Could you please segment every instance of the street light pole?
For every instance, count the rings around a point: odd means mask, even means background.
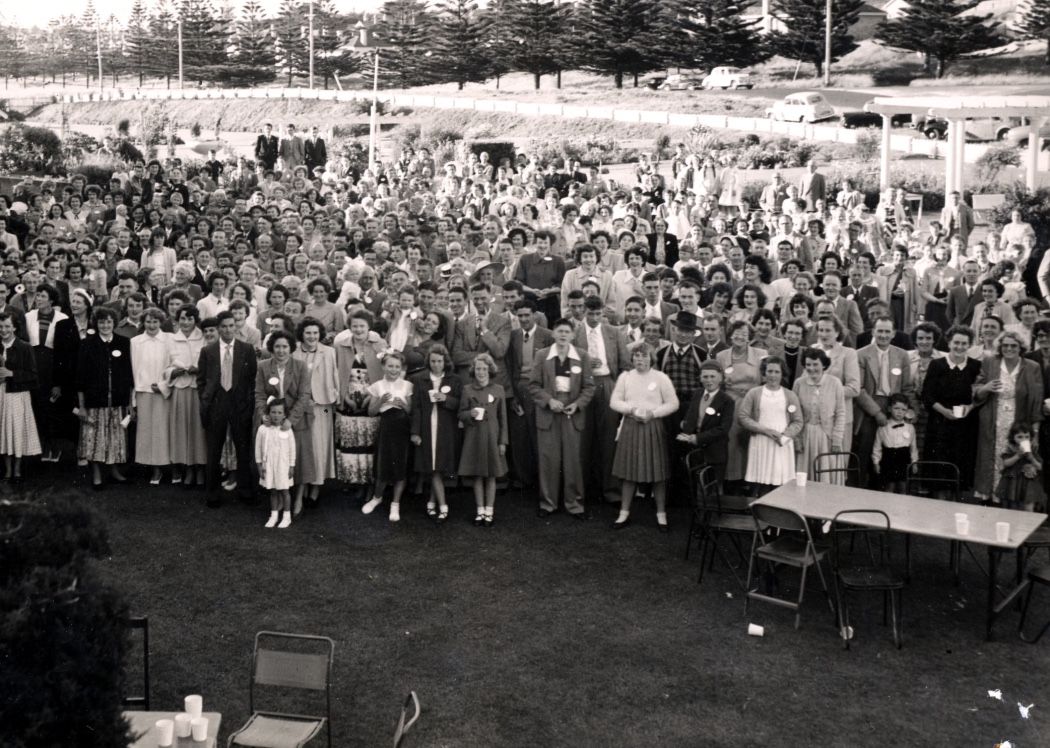
[[[832,40],[832,6],[833,0],[826,0],[825,39],[824,76],[824,87],[830,87],[831,83]]]
[[[97,56],[98,78],[99,90],[101,94],[103,90],[103,71],[101,47],[101,42],[100,27],[96,17],[96,50]]]
[[[182,23],[180,19],[177,23],[178,51],[178,71],[179,87],[181,90],[184,86],[183,65],[183,46]]]
[[[314,0],[310,0],[309,5],[308,23],[309,45],[309,89],[314,89]]]
[[[369,160],[369,169],[374,177],[378,158],[377,150],[379,142],[378,109],[378,99],[379,51],[377,47],[375,50],[374,71],[373,88],[373,98],[370,115]]]

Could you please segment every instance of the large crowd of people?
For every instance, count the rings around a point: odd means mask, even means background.
[[[954,463],[977,499],[1030,510],[1045,503],[1043,466],[1050,440],[1040,440],[1040,424],[1050,409],[1050,320],[1044,317],[1050,270],[1023,215],[977,241],[972,212],[954,192],[937,220],[916,226],[902,191],[890,188],[872,210],[850,182],[830,185],[815,162],[795,181],[775,173],[753,206],[744,201],[743,171],[680,146],[663,170],[644,156],[622,184],[572,161],[543,163],[527,153],[492,164],[486,152],[438,165],[424,148],[370,171],[327,149],[315,127],[305,139],[288,126],[279,139],[266,124],[251,159],[133,163],[99,187],[74,174],[58,183],[24,181],[0,199],[0,447],[7,480],[22,481],[24,457],[88,467],[94,488],[128,481],[127,465],[141,465],[144,481],[202,488],[213,507],[227,491],[270,498],[267,527],[284,528],[330,484],[370,514],[386,502],[390,522],[400,521],[402,506],[441,522],[450,516],[445,492],[459,481],[473,489],[477,526],[493,526],[497,493],[506,484],[536,490],[540,517],[560,510],[584,520],[597,502],[620,506],[614,527],[629,525],[633,500],[651,494],[659,529],[668,531],[666,503],[690,490],[686,462],[712,465],[728,489],[760,493],[797,476],[901,492],[908,464],[920,459]]]

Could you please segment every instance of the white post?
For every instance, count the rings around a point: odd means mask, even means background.
[[[1027,189],[1031,192],[1035,192],[1037,179],[1038,165],[1038,159],[1041,140],[1038,135],[1045,118],[1041,117],[1029,117],[1030,125],[1030,132],[1028,143],[1026,166],[1026,175],[1025,180]]]
[[[101,95],[103,89],[103,71],[101,45],[100,27],[96,17],[96,48],[97,56],[98,78],[99,90]]]
[[[948,197],[954,188],[956,163],[955,165],[956,150],[955,152],[956,122],[953,120],[948,120],[947,133],[947,141],[945,167],[945,204],[948,204]]]
[[[369,168],[375,177],[375,170],[378,159],[379,134],[378,115],[378,85],[379,63],[379,50],[375,49],[373,91],[373,99],[370,116],[369,161]]]
[[[831,83],[832,40],[832,8],[833,0],[826,0],[825,39],[824,78],[824,87],[830,87]]]
[[[309,5],[309,18],[308,22],[309,44],[309,89],[314,89],[314,1],[310,0]]]
[[[880,155],[880,190],[886,190],[889,186],[890,155],[891,133],[891,115],[883,113],[882,116],[882,131]]]
[[[965,170],[966,121],[965,119],[960,119],[956,124],[957,130],[955,144],[956,150],[955,165],[956,163],[954,190],[963,193]]]
[[[178,51],[178,71],[179,87],[181,90],[184,86],[183,67],[183,47],[182,24],[181,19],[177,23]]]

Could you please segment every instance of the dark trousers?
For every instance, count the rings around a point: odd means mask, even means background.
[[[855,431],[852,450],[858,457],[860,487],[865,488],[877,489],[881,487],[882,479],[872,470],[872,453],[878,425],[875,419],[867,414],[863,414]],[[883,410],[889,398],[882,396],[874,396],[873,399],[879,406]]]
[[[592,399],[585,411],[585,426],[581,441],[585,481],[587,485],[585,492],[589,499],[616,503],[620,501],[620,482],[611,472],[616,450],[616,437],[619,424],[620,414],[610,408],[609,404],[615,383],[610,376],[594,376],[595,388]]]
[[[252,413],[249,408],[242,413],[237,412],[232,394],[220,389],[216,394],[210,405],[204,422],[206,445],[206,491],[217,499],[220,488],[222,451],[228,434],[232,441],[235,449],[237,462],[237,483],[239,492],[243,495],[252,494],[252,468],[253,460],[251,435]]]
[[[510,444],[510,461],[517,479],[526,487],[532,487],[537,484],[538,460],[537,433],[535,419],[535,405],[531,400],[526,402],[520,402],[524,413],[520,416],[515,414],[512,408],[508,408],[508,428]]]

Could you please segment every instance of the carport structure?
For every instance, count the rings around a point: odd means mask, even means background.
[[[1003,118],[1017,117],[1026,118],[1031,129],[1025,159],[1025,179],[1028,190],[1035,190],[1041,140],[1038,136],[1039,129],[1050,119],[1050,96],[1040,95],[970,95],[949,97],[935,96],[878,97],[866,105],[865,110],[882,114],[882,128],[880,174],[880,185],[883,190],[889,186],[889,168],[891,133],[891,117],[896,114],[922,114],[945,119],[948,123],[946,165],[946,193],[963,191],[964,153],[966,138],[966,119]]]

